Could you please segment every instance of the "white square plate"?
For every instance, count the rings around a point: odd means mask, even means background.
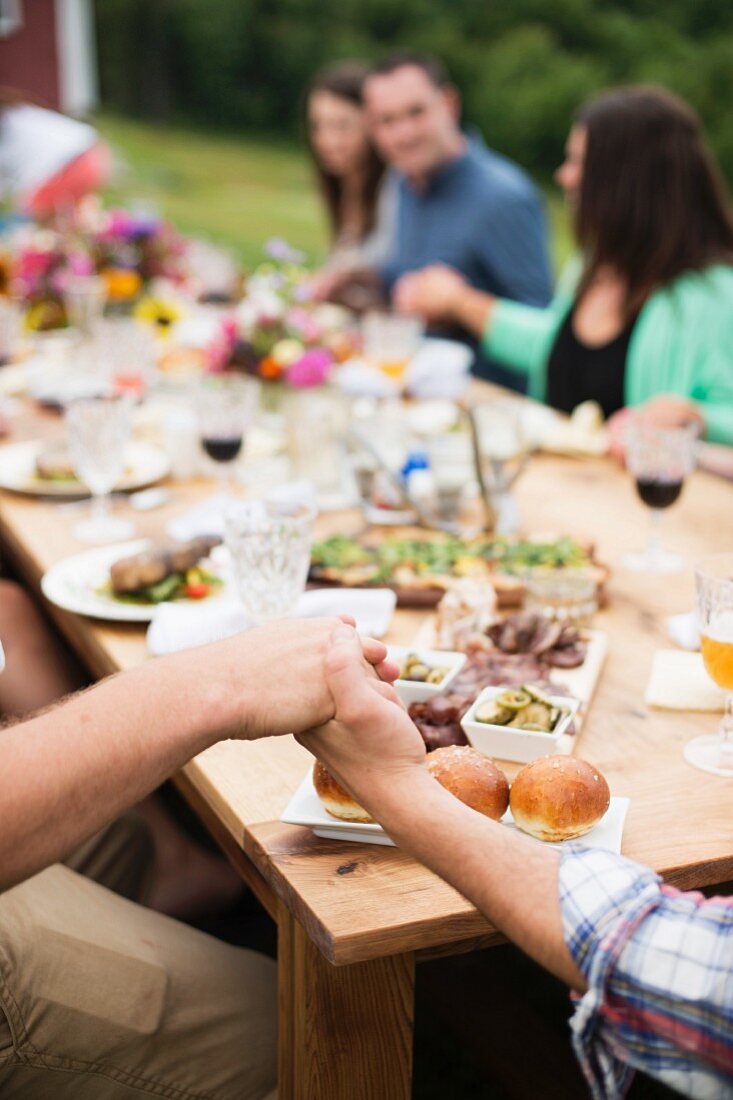
[[[548,696],[552,704],[563,712],[553,732],[545,733],[478,721],[475,717],[477,709],[484,703],[496,698],[506,687],[489,686],[482,691],[461,720],[461,725],[470,744],[480,752],[495,759],[525,763],[557,751],[558,742],[565,733],[579,708],[580,700],[568,697],[552,695]]]
[[[393,842],[378,824],[340,822],[327,813],[316,792],[312,780],[312,773],[310,769],[280,817],[283,822],[312,828],[315,835],[329,839],[395,846]],[[607,812],[598,824],[579,841],[585,845],[610,851],[620,854],[623,830],[630,799],[613,796]],[[501,823],[516,829],[511,813],[507,811]],[[566,841],[551,846],[560,848]]]

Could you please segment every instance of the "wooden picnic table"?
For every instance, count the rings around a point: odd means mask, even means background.
[[[503,942],[475,907],[399,849],[318,839],[307,829],[284,824],[278,819],[311,763],[310,755],[290,737],[250,743],[223,742],[191,761],[175,781],[277,924],[280,997],[279,1100],[406,1100],[411,1091],[414,966],[421,960]],[[733,782],[694,770],[683,761],[682,745],[694,735],[715,730],[718,716],[650,710],[642,701],[654,651],[668,644],[664,617],[693,606],[693,573],[651,578],[622,570],[621,555],[646,540],[648,517],[627,474],[606,460],[537,456],[516,485],[522,524],[527,532],[564,533],[594,539],[600,559],[612,566],[608,604],[593,624],[608,633],[610,646],[606,667],[575,751],[602,769],[614,794],[631,798],[622,852],[651,866],[681,888],[701,887],[733,879]],[[0,494],[0,550],[36,593],[44,571],[58,560],[83,549],[70,534],[76,517],[69,509],[7,492]],[[665,526],[670,546],[690,557],[733,548],[733,487],[700,472],[686,484],[680,503],[670,510]],[[148,660],[143,627],[98,622],[48,607],[51,614],[94,676],[100,677]],[[173,500],[162,510],[134,517],[139,534],[160,534],[168,520],[210,490],[210,484],[171,485]],[[388,640],[409,643],[425,621],[426,612],[398,610]],[[358,515],[323,516],[322,529],[350,531],[359,525]],[[24,435],[47,433],[49,420],[33,414],[21,425]]]

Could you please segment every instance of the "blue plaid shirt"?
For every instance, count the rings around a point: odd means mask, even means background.
[[[571,845],[564,849],[560,868],[560,894],[565,940],[589,987],[584,995],[575,997],[576,1009],[571,1022],[573,1044],[595,1100],[612,1100],[625,1094],[637,1067],[684,1095],[705,1100],[733,1099],[733,898],[706,899],[698,893],[684,893],[665,885],[653,871],[612,853]]]

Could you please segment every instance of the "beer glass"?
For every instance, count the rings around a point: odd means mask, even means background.
[[[718,735],[701,735],[686,744],[684,750],[685,759],[694,766],[717,775],[733,777],[733,553],[707,556],[698,562],[695,570],[697,603],[697,614],[703,660],[708,675],[726,694],[724,712]]]

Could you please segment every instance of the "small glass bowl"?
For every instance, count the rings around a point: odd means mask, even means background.
[[[598,607],[598,593],[597,578],[591,571],[581,568],[537,568],[527,572],[524,578],[526,589],[524,609],[539,612],[556,622],[578,627],[589,626]]]

